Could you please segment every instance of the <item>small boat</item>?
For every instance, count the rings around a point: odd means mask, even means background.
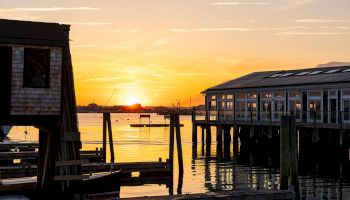
[[[95,173],[90,176],[89,179],[84,179],[83,182],[83,193],[86,194],[91,197],[119,197],[120,192],[121,178],[121,172],[119,171],[115,171],[113,172],[109,172]]]

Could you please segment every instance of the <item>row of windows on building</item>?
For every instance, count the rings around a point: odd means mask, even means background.
[[[341,90],[341,101],[338,101],[338,90],[328,90],[326,102],[323,100],[324,92],[322,91],[307,91],[307,97],[303,103],[302,93],[297,91],[283,92],[268,92],[260,93],[260,99],[258,97],[258,93],[243,93],[214,95],[209,95],[207,99],[207,109],[216,112],[217,117],[222,120],[232,120],[230,119],[242,120],[279,121],[283,114],[293,114],[299,122],[304,118],[309,121],[324,121],[324,117],[330,123],[337,123],[339,120],[339,115],[342,121],[350,121],[350,90]],[[324,109],[324,102],[327,103],[325,111]],[[337,108],[340,102],[340,110]]]

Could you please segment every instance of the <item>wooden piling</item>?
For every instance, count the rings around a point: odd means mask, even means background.
[[[289,128],[290,130],[289,121],[289,117],[285,116],[281,116],[280,136],[280,189],[283,190],[288,190],[288,184],[289,166]]]
[[[110,148],[110,152],[111,158],[110,162],[113,163],[114,163],[114,151],[113,138],[112,127],[110,113],[105,114],[107,115],[106,124],[107,122],[108,128],[109,140]]]
[[[106,160],[106,148],[107,132],[107,126],[105,113],[103,113],[103,130],[102,137],[103,135],[102,142],[103,157],[103,161],[104,163],[108,162]]]
[[[197,125],[194,123],[192,123],[192,142],[193,144],[197,144]]]
[[[183,169],[183,163],[182,146],[181,140],[180,125],[179,114],[176,114],[175,116],[176,132],[176,139],[177,145],[178,159],[179,175],[183,174],[184,170]]]
[[[239,134],[238,126],[239,125],[235,124],[233,130],[233,155],[234,159],[238,157],[238,132]]]
[[[217,125],[217,135],[216,140],[218,145],[222,145],[222,126],[221,125]]]
[[[170,129],[169,134],[170,132],[169,139],[169,156],[170,174],[170,179],[169,194],[172,195],[173,195],[173,165],[174,147],[174,116],[172,113],[170,116]]]
[[[289,127],[290,125],[289,134],[289,141],[290,157],[290,167],[291,183],[297,196],[298,198],[299,196],[299,190],[298,171],[298,166],[297,147],[297,143],[296,124],[295,117],[291,116],[290,118],[289,116]]]

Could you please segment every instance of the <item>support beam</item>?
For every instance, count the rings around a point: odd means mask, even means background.
[[[280,189],[283,190],[288,190],[288,185],[289,167],[289,130],[290,128],[289,123],[289,119],[286,115],[281,117],[280,136]]]

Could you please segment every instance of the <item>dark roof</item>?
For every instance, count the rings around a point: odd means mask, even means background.
[[[207,89],[203,93],[215,90],[236,89],[261,88],[268,87],[288,86],[293,85],[303,85],[314,84],[331,83],[350,82],[350,66],[341,66],[337,67],[315,68],[292,70],[271,71],[259,72],[255,72],[241,77],[218,85]],[[316,71],[322,71],[314,74],[309,74]],[[305,75],[296,75],[301,73]]]
[[[0,44],[24,44],[33,45],[56,46],[63,46],[67,43],[67,39],[65,36],[65,31],[69,31],[69,25],[61,25],[57,23],[52,23],[36,22],[26,21],[10,20],[0,19]]]

